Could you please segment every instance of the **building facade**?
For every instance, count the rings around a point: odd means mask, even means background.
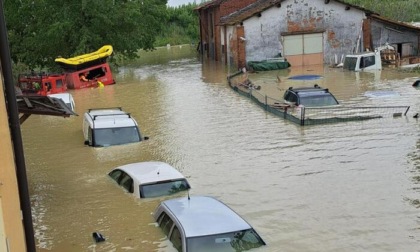
[[[420,29],[409,25],[383,18],[378,14],[366,9],[337,0],[259,0],[249,1],[231,0],[209,2],[197,8],[200,19],[201,41],[202,45],[210,44],[202,49],[203,56],[240,68],[245,67],[247,61],[260,61],[279,56],[283,56],[294,66],[303,66],[319,64],[338,64],[346,54],[351,54],[373,49],[387,43],[392,44],[403,57],[411,55],[415,57],[419,55],[419,45]],[[209,30],[218,33],[211,36],[207,36]]]
[[[16,168],[13,150],[13,146],[6,107],[6,104],[4,92],[3,77],[1,73],[0,74],[0,102],[0,138],[2,139],[2,143],[0,146],[0,158],[1,162],[0,169],[0,251],[10,252],[17,251],[27,251],[25,237],[24,228],[22,220],[22,214],[19,195]]]

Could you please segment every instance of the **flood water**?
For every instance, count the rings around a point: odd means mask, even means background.
[[[21,127],[23,138],[35,233],[38,251],[174,251],[152,218],[152,212],[162,198],[140,200],[126,193],[107,177],[107,173],[116,166],[136,162],[154,160],[167,162],[180,170],[189,180],[192,187],[189,195],[210,195],[222,200],[248,221],[260,234],[268,245],[254,251],[420,251],[420,148],[419,119],[413,117],[420,109],[420,90],[410,86],[420,74],[401,73],[393,69],[386,69],[378,74],[345,72],[327,67],[298,68],[249,74],[251,80],[262,87],[261,91],[273,96],[280,95],[290,86],[319,84],[329,89],[342,104],[374,106],[411,105],[407,116],[385,118],[363,121],[301,127],[265,111],[248,99],[235,93],[227,84],[226,77],[230,72],[224,67],[210,62],[201,62],[193,52],[175,47],[166,51],[162,50],[149,58],[157,61],[146,64],[128,64],[115,75],[118,84],[99,89],[72,90],[79,116],[67,118],[32,115]],[[133,144],[101,148],[88,147],[83,144],[82,125],[83,114],[88,108],[121,107],[136,119],[143,134],[151,138],[147,141]],[[286,78],[299,74],[318,74],[324,77],[315,81],[293,81]],[[96,244],[92,238],[92,232],[101,232],[107,241]],[[391,91],[392,95],[365,96],[366,92],[374,92]]]

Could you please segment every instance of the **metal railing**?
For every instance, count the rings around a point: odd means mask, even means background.
[[[249,98],[262,108],[271,113],[302,126],[343,122],[367,120],[380,118],[405,116],[411,106],[387,106],[367,107],[347,106],[341,105],[330,107],[314,107],[292,106],[279,99],[267,96],[267,95],[259,91],[259,87],[252,84],[249,80],[244,84],[243,80],[237,80],[241,78],[242,73],[241,71],[227,77],[229,85],[232,89],[241,95]]]

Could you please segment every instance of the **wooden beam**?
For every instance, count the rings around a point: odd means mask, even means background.
[[[26,114],[26,113],[22,115],[19,119],[20,125],[22,125],[25,120],[26,122],[26,118],[27,120],[31,114]]]

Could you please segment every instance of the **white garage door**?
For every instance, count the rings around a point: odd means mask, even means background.
[[[283,56],[289,61],[292,66],[299,66],[318,65],[324,63],[323,58],[323,33],[315,33],[311,34],[307,34],[291,35],[283,36]]]

